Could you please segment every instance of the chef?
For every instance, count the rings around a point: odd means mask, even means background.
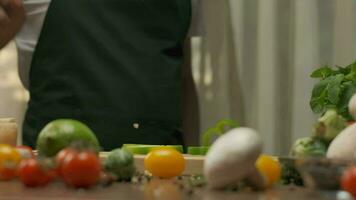
[[[0,0],[0,48],[4,46],[17,34],[16,42],[19,54],[20,78],[31,94],[23,125],[23,142],[27,145],[34,146],[39,132],[48,122],[60,118],[71,118],[80,120],[90,126],[94,131],[105,150],[113,149],[124,143],[173,144],[183,144],[181,130],[182,122],[182,85],[183,47],[191,21],[191,0],[22,0]]]

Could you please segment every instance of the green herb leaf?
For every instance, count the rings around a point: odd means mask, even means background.
[[[333,74],[334,72],[330,67],[326,65],[326,66],[323,67],[314,71],[311,75],[312,78],[320,78],[324,79],[329,76]]]
[[[320,81],[314,85],[311,97],[310,104],[311,108],[314,113],[322,114],[328,109],[333,108],[337,110],[338,114],[342,115],[345,119],[352,119],[348,111],[348,103],[352,95],[356,93],[356,60],[355,62],[345,67],[336,66],[335,70],[328,66],[325,66],[317,70],[312,73],[311,77],[316,78],[320,78]]]
[[[325,110],[325,105],[326,105],[328,101],[327,97],[327,93],[329,84],[333,81],[333,77],[329,77],[325,79],[315,84],[315,85],[312,92],[312,96],[310,104],[311,108],[312,108],[313,112],[318,113],[323,113]]]
[[[332,77],[328,77],[330,78],[330,82],[329,82],[327,87],[328,101],[332,103],[333,104],[337,104],[339,102],[341,89],[341,82],[343,81],[344,77],[344,75],[343,74],[339,74],[337,75]]]
[[[314,98],[316,99],[312,99],[310,103],[310,105],[314,113],[323,113],[325,110],[323,104],[323,102],[318,98]]]
[[[338,67],[337,73],[340,74],[346,75],[350,73],[351,72],[351,68],[349,67],[339,67],[338,65],[337,69]]]
[[[353,82],[346,82],[342,84],[345,88],[341,96],[340,95],[340,100],[337,106],[338,107],[338,111],[342,116],[348,120],[351,120],[352,118],[348,112],[348,105],[351,98],[355,93],[356,95],[356,84]]]
[[[203,134],[202,139],[203,146],[211,146],[209,145],[213,142],[214,136],[219,137],[224,134],[227,130],[238,127],[239,126],[238,123],[233,120],[229,119],[223,119],[225,120],[220,120],[214,127],[210,128]]]
[[[356,79],[356,72],[351,71],[350,73],[345,76],[345,80],[348,81],[352,81]]]
[[[356,61],[354,62],[346,67],[346,68],[350,70],[350,72],[352,72],[356,73]]]
[[[315,85],[312,92],[312,98],[315,98],[321,96],[324,91],[326,91],[326,89],[330,80],[326,79],[324,80],[323,80],[315,84]]]

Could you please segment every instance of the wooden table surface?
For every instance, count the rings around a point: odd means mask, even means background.
[[[171,181],[159,180],[155,180],[148,183],[144,184],[118,183],[104,188],[100,187],[93,188],[89,190],[77,190],[68,188],[61,183],[53,183],[43,188],[26,188],[16,181],[10,182],[0,182],[0,199],[13,200],[20,200],[24,199],[35,200],[55,200],[59,199],[80,200],[92,200],[96,199],[113,200],[121,199],[126,200],[183,200],[187,199],[198,200],[260,200],[314,200],[327,200],[336,199],[336,192],[312,192],[305,189],[288,186],[277,188],[263,192],[232,192],[212,191],[202,188],[189,192],[189,190],[183,189]],[[338,199],[345,200],[350,198],[340,198]]]

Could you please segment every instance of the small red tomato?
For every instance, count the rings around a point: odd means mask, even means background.
[[[101,172],[101,165],[100,160],[96,153],[89,151],[72,151],[67,153],[60,165],[60,174],[65,182],[70,186],[77,188],[87,188],[97,183],[99,180]]]
[[[55,160],[58,174],[61,176],[61,167],[65,158],[66,158],[68,154],[71,154],[76,152],[76,150],[71,148],[65,148],[61,150],[56,156]]]
[[[20,154],[22,159],[34,158],[35,156],[33,152],[33,149],[31,147],[27,146],[16,146],[15,148]]]
[[[355,198],[356,196],[356,166],[352,166],[352,167],[347,168],[344,172],[341,178],[341,185],[342,189],[348,192],[354,196]]]
[[[55,176],[55,174],[54,170],[49,169],[45,169],[40,165],[39,161],[33,158],[23,160],[20,164],[18,171],[18,174],[19,178],[24,185],[28,187],[36,187],[43,186],[47,184],[53,180]]]
[[[16,171],[16,169],[10,168],[3,168],[1,171],[1,180],[7,181],[11,180],[17,176]]]

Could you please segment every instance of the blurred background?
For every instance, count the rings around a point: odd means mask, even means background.
[[[255,128],[262,134],[265,142],[265,152],[278,155],[284,155],[288,153],[291,143],[297,138],[309,135],[317,116],[313,114],[309,106],[309,101],[314,81],[310,77],[311,71],[323,65],[347,65],[356,60],[356,0],[228,0],[224,1],[210,0],[203,0],[195,13],[196,20],[192,25],[196,32],[192,40],[192,59],[193,75],[199,95],[200,117],[200,126],[202,132],[215,124],[218,120],[226,118],[234,119],[243,125]],[[15,44],[11,43],[4,49],[0,53],[0,117],[15,117],[21,126],[28,96],[19,80],[17,70],[17,57]]]

